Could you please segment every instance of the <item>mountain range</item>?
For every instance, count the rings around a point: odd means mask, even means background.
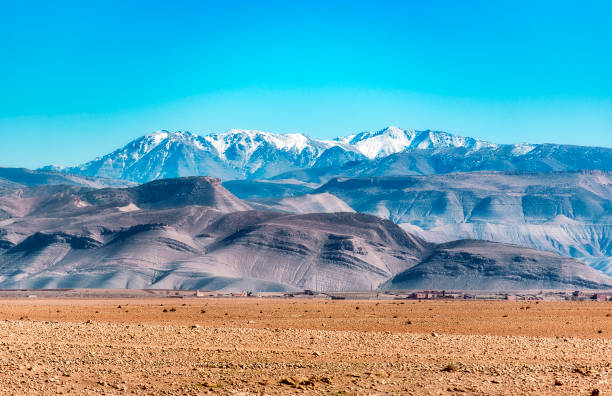
[[[612,265],[612,148],[547,144],[498,144],[438,131],[416,131],[390,127],[374,132],[364,132],[328,140],[316,140],[301,134],[286,135],[243,130],[200,136],[187,132],[158,132],[142,137],[113,152],[78,166],[64,168],[51,166],[36,170],[0,168],[0,287],[49,287],[89,285],[120,287],[160,287],[288,290],[303,288],[432,288],[494,288],[599,287],[607,285]]]
[[[352,211],[371,214],[393,221],[406,230],[430,241],[443,242],[466,238],[500,242],[526,246],[579,259],[612,276],[612,172],[582,171],[537,173],[529,172],[493,172],[483,171],[421,176],[391,176],[360,178],[334,178],[323,185],[283,180],[257,180],[230,181],[223,184],[231,191],[257,209],[294,213]]]
[[[0,222],[0,288],[57,288],[74,287],[211,289],[277,291],[307,289],[324,290],[357,290],[437,287],[485,290],[489,289],[612,288],[612,278],[576,260],[519,246],[482,241],[460,241],[444,244],[432,243],[406,231],[391,221],[367,214],[349,212],[294,214],[255,210],[224,188],[219,179],[207,177],[190,177],[155,181],[134,187],[93,189],[88,187],[65,186],[63,190],[42,192],[38,186],[15,189],[12,194],[0,196],[0,209],[6,214]]]
[[[316,140],[301,134],[275,134],[261,131],[231,130],[225,133],[200,136],[187,132],[174,132],[160,131],[140,138],[113,152],[79,166],[64,168],[50,166],[42,169],[47,171],[58,170],[66,173],[131,181],[140,183],[163,178],[211,175],[225,180],[256,179],[292,179],[321,183],[336,177],[386,176],[416,174],[432,174],[488,170],[495,171],[517,170],[538,172],[594,169],[612,171],[612,149],[548,144],[519,144],[501,145],[438,131],[417,131],[389,127],[376,132],[364,132],[331,140]]]

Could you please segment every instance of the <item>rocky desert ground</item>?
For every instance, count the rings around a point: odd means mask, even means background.
[[[491,395],[612,395],[612,304],[608,302],[449,301],[371,300],[342,300],[247,298],[114,298],[110,299],[40,298],[5,298],[0,301],[0,388],[3,394],[121,394],[189,395],[210,394],[328,394],[332,395],[399,394],[428,395],[464,394]]]

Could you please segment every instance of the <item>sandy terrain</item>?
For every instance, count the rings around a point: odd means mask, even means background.
[[[4,394],[245,394],[508,394],[573,395],[612,394],[612,303],[582,302],[544,302],[428,301],[335,301],[288,299],[195,299],[154,298],[150,299],[0,299],[0,387]]]

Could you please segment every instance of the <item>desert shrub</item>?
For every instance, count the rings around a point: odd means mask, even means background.
[[[441,371],[446,372],[454,372],[458,371],[459,367],[454,363],[450,363],[446,365]]]

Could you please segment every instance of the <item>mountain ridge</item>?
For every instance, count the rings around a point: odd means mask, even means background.
[[[605,148],[547,144],[497,144],[469,137],[454,135],[446,132],[429,130],[419,131],[388,127],[375,132],[363,132],[330,140],[317,140],[302,134],[278,134],[266,132],[235,129],[219,134],[198,135],[187,131],[172,132],[160,131],[143,136],[110,153],[78,166],[59,168],[51,166],[40,169],[88,176],[127,180],[141,183],[166,178],[212,175],[226,180],[289,178],[285,175],[308,181],[318,179],[308,173],[321,174],[317,181],[324,182],[336,176],[380,176],[396,174],[431,174],[481,170],[530,170],[534,171],[588,169],[612,170],[612,149]]]

